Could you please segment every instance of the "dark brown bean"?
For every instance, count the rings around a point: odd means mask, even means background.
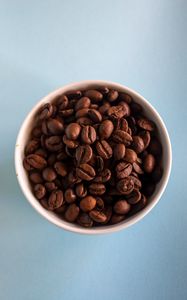
[[[26,147],[25,152],[26,155],[34,153],[38,148],[39,148],[40,144],[39,140],[35,140],[37,139],[29,141]]]
[[[80,125],[76,123],[71,123],[66,127],[65,131],[66,135],[69,140],[77,140],[78,137],[80,133],[81,129]]]
[[[66,164],[59,161],[60,162],[56,162],[54,165],[54,169],[56,170],[57,174],[63,177],[65,177],[67,174],[67,166]]]
[[[101,106],[99,108],[99,112],[104,115],[105,114],[107,113],[109,108],[111,107],[110,103],[106,102]]]
[[[132,170],[132,165],[130,163],[124,162],[120,162],[116,167],[116,175],[118,179],[122,179],[127,177],[131,174]]]
[[[132,205],[136,204],[137,203],[141,200],[141,192],[140,194],[139,190],[135,189],[131,192],[132,193],[128,195],[127,202]]]
[[[90,118],[86,117],[81,117],[77,119],[76,122],[80,125],[92,125],[93,123],[93,122]]]
[[[151,131],[155,130],[155,124],[151,121],[145,118],[141,118],[137,120],[137,123],[139,127],[145,130]]]
[[[93,144],[95,142],[96,138],[96,132],[94,128],[94,127],[88,125],[84,127],[83,128],[81,134],[81,138],[83,143],[88,144]]]
[[[116,144],[114,148],[114,156],[115,160],[120,160],[124,158],[126,149],[124,144]]]
[[[30,173],[29,177],[32,182],[36,184],[43,183],[43,179],[40,173],[36,171],[32,171],[34,172]]]
[[[140,166],[137,162],[134,162],[133,165],[133,170],[138,174],[143,174],[144,172]]]
[[[36,184],[34,187],[34,193],[37,199],[41,199],[45,196],[46,192],[45,186],[41,184]]]
[[[49,208],[50,210],[54,210],[58,208],[62,205],[63,201],[63,192],[60,190],[56,190],[52,192],[49,197],[48,202]]]
[[[31,166],[32,168],[39,169],[44,169],[42,168],[46,167],[47,163],[45,159],[42,157],[38,155],[34,154],[31,154],[27,156],[26,159],[27,164]]]
[[[149,146],[149,152],[154,155],[161,155],[162,151],[162,146],[158,139],[155,137],[151,139]]]
[[[132,206],[130,212],[129,211],[129,216],[133,215],[140,211],[141,210],[146,206],[147,202],[147,201],[146,197],[142,194],[141,200],[136,204]]]
[[[69,140],[66,136],[65,134],[63,137],[63,141],[65,145],[66,144],[68,148],[74,149],[78,147],[79,144],[78,141],[73,140]]]
[[[45,182],[45,184],[44,184],[47,191],[51,192],[57,189],[57,187],[55,183],[53,182]]]
[[[108,141],[103,140],[102,141],[98,141],[96,144],[96,149],[99,155],[104,159],[108,159],[112,156],[112,152],[113,152],[111,147],[110,146],[107,142]]]
[[[49,167],[48,167],[44,169],[42,173],[42,175],[45,181],[51,182],[51,181],[55,180],[57,175],[56,174],[53,168]]]
[[[52,136],[50,137],[45,140],[45,144],[47,149],[52,152],[60,151],[63,147],[62,142],[62,140],[60,136]]]
[[[114,127],[113,123],[109,120],[104,120],[99,127],[99,131],[100,139],[104,140],[108,139],[111,135],[114,129]]]
[[[89,214],[89,215],[95,222],[100,223],[104,223],[107,219],[107,217],[103,212],[95,210],[92,210]]]
[[[75,190],[76,194],[79,198],[83,198],[86,197],[87,193],[87,189],[85,187],[83,183],[79,183],[78,185],[77,183]]]
[[[83,97],[81,98],[77,101],[77,102],[75,106],[75,111],[77,111],[84,108],[89,108],[91,103],[90,99],[87,97]]]
[[[104,184],[102,183],[94,183],[96,182],[92,183],[89,185],[89,193],[92,195],[102,195],[106,192],[106,188]]]
[[[155,167],[155,163],[156,163],[154,156],[152,154],[148,154],[144,159],[143,163],[143,167],[145,171],[145,172],[150,173],[152,173]]]
[[[127,148],[126,149],[124,160],[130,163],[134,163],[137,159],[137,155],[135,151],[131,149]]]
[[[59,108],[61,110],[65,109],[65,107],[66,109],[69,103],[68,97],[65,95],[61,95],[59,96],[58,96],[56,100],[56,104]]]
[[[89,109],[88,114],[88,115],[92,121],[96,123],[100,123],[102,120],[102,116],[100,112],[98,110],[94,109]]]
[[[82,211],[87,212],[91,211],[96,205],[96,199],[94,197],[90,196],[87,196],[81,200],[80,203],[80,207]]]
[[[78,224],[84,227],[88,228],[93,226],[93,221],[87,213],[81,213],[78,218],[77,221]]]
[[[70,222],[75,222],[79,214],[80,209],[79,208],[76,204],[72,203],[74,204],[70,204],[67,209],[64,216],[67,221]]]
[[[121,101],[125,101],[128,105],[129,104],[132,102],[132,98],[129,94],[123,93],[119,93],[119,98]]]
[[[76,168],[76,174],[80,179],[88,181],[92,180],[95,176],[96,175],[95,172],[94,168],[88,164],[80,164],[79,167]]]
[[[131,135],[124,131],[120,130],[115,130],[117,131],[113,132],[112,137],[114,141],[118,143],[122,143],[126,146],[129,146],[131,144],[132,140],[132,139]]]
[[[117,190],[122,194],[127,195],[131,193],[134,188],[134,183],[131,177],[127,177],[121,180],[117,183]]]
[[[89,162],[91,160],[93,153],[92,148],[88,145],[81,145],[83,146],[79,146],[76,150],[75,156],[78,164],[81,164]]]
[[[49,103],[47,103],[43,105],[39,113],[39,119],[42,120],[50,118],[53,113],[53,105]]]
[[[130,210],[131,207],[129,203],[125,200],[120,200],[116,202],[113,208],[115,212],[115,213],[120,214],[127,214]]]
[[[109,108],[107,112],[109,117],[116,118],[121,118],[128,115],[128,111],[127,110],[124,106],[120,105],[116,106],[113,106]]]
[[[123,215],[113,214],[111,218],[111,222],[110,220],[111,224],[116,224],[121,222],[125,219],[125,215]]]
[[[144,150],[149,146],[151,138],[149,131],[141,131],[139,134],[139,135],[142,139],[144,143]]]
[[[109,181],[111,177],[111,171],[107,168],[105,169],[98,174],[94,179],[93,181],[99,183],[105,183]]]
[[[76,198],[76,196],[73,189],[70,188],[66,190],[64,194],[64,198],[67,203],[71,203],[75,202]]]
[[[93,101],[96,102],[100,102],[103,98],[102,92],[101,94],[99,91],[90,89],[90,90],[85,91],[84,95],[89,98]]]
[[[118,91],[114,90],[110,90],[108,94],[107,95],[107,99],[109,102],[113,102],[117,100],[118,98],[118,94],[119,96]]]
[[[133,136],[133,140],[132,147],[137,154],[141,153],[144,149],[145,148],[143,140],[140,136]]]
[[[88,117],[88,114],[89,108],[81,108],[83,109],[78,110],[75,115],[76,119],[78,119],[84,117]]]

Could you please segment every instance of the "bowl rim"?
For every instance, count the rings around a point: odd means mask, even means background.
[[[94,235],[97,234],[110,233],[124,229],[136,223],[145,217],[154,207],[159,201],[164,192],[167,185],[170,176],[172,164],[172,151],[171,144],[168,132],[163,120],[160,115],[154,107],[141,95],[132,89],[126,86],[112,81],[102,80],[81,80],[83,81],[74,82],[64,85],[57,89],[56,89],[45,96],[35,104],[25,118],[21,125],[17,136],[14,155],[15,161],[15,169],[18,182],[22,191],[24,195],[27,200],[36,211],[46,219],[57,226],[66,230],[77,233]],[[165,137],[167,150],[168,159],[168,163],[165,167],[165,178],[160,180],[163,180],[162,184],[155,197],[145,208],[136,214],[120,223],[108,226],[97,227],[89,228],[84,228],[79,226],[75,224],[69,223],[61,219],[54,216],[39,204],[38,200],[32,194],[32,198],[31,196],[30,191],[27,187],[24,180],[23,180],[22,176],[19,176],[20,172],[26,172],[23,167],[20,149],[19,145],[21,141],[21,137],[27,128],[27,124],[32,116],[42,103],[49,99],[53,97],[64,90],[71,90],[79,88],[76,86],[83,86],[85,85],[93,85],[104,86],[108,85],[113,87],[117,89],[121,89],[133,96],[139,98],[141,102],[146,104],[154,115],[159,123],[163,133]]]

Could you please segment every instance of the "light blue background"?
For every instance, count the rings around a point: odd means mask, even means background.
[[[187,182],[187,99],[187,2],[183,0],[136,1],[128,0],[105,1],[61,0],[20,1],[0,0],[0,189],[0,300],[39,300],[43,299],[84,300],[123,300],[160,300],[187,299],[187,194],[185,186]],[[173,148],[173,166],[170,181],[162,199],[152,212],[142,221],[128,229],[111,235],[95,236],[83,236],[63,231],[49,223],[34,211],[23,196],[17,183],[14,171],[14,144],[20,125],[31,108],[39,99],[53,90],[67,83],[84,79],[101,79],[115,81],[126,85],[136,90],[147,98],[161,114],[169,131]]]

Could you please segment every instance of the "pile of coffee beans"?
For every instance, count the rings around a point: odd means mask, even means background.
[[[42,106],[36,115],[32,131],[25,149],[24,167],[27,171],[34,195],[45,209],[53,211],[66,221],[76,223],[82,226],[87,227],[116,224],[137,213],[145,207],[156,186],[162,175],[161,159],[162,155],[162,147],[158,137],[158,131],[153,121],[147,118],[143,107],[134,101],[130,95],[105,87],[95,89],[79,90],[71,91],[59,96],[51,103],[47,103]]]

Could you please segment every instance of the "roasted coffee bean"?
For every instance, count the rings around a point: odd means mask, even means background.
[[[132,170],[132,164],[125,162],[120,162],[116,167],[116,175],[118,179],[122,179],[127,177],[131,174]]]
[[[45,209],[51,210],[61,218],[69,222],[73,222],[85,227],[109,225],[119,223],[144,208],[147,202],[146,197],[150,198],[154,193],[157,182],[162,178],[162,148],[159,131],[153,121],[146,116],[146,109],[134,101],[130,95],[108,87],[93,87],[82,91],[78,90],[68,91],[64,94],[59,95],[50,103],[46,103],[39,109],[31,129],[31,134],[28,136],[24,154],[23,165],[27,172],[34,195]]]
[[[128,104],[130,104],[132,102],[132,98],[129,94],[123,93],[119,93],[119,97],[120,101],[123,101],[127,103]]]
[[[49,197],[48,202],[49,208],[50,210],[54,210],[58,208],[62,205],[63,201],[63,192],[60,190],[56,190],[52,192]]]
[[[141,118],[137,120],[137,123],[139,127],[145,130],[152,131],[155,129],[155,124],[151,121],[145,118]]]
[[[39,147],[40,143],[38,140],[32,140],[30,141],[29,141],[26,147],[25,152],[26,155],[34,153]]]
[[[45,196],[46,192],[45,186],[41,184],[36,184],[34,187],[34,193],[37,199],[41,199]]]
[[[117,190],[122,194],[127,195],[131,193],[133,191],[134,187],[134,182],[131,177],[127,177],[121,180],[117,183]]]
[[[69,140],[66,136],[65,134],[63,137],[63,141],[65,145],[66,144],[68,148],[74,149],[78,147],[79,144],[78,141],[73,140]]]
[[[108,139],[111,135],[114,129],[114,127],[113,123],[109,120],[104,120],[99,127],[99,135],[101,140],[104,140]]]
[[[107,112],[109,117],[116,118],[121,118],[128,115],[128,111],[127,110],[124,106],[120,105],[116,106],[113,106],[109,108]]]
[[[124,144],[116,144],[114,148],[114,156],[115,160],[120,160],[124,158],[126,149]]]
[[[143,167],[145,171],[145,172],[150,173],[152,173],[154,169],[156,161],[155,160],[154,156],[152,154],[148,154],[144,159],[143,163]]]
[[[101,106],[99,108],[99,112],[103,115],[104,115],[109,111],[107,110],[111,107],[110,103],[106,102]]]
[[[133,165],[133,170],[138,174],[143,174],[144,172],[140,166],[137,162],[134,162]]]
[[[106,192],[106,188],[104,184],[100,183],[94,183],[96,182],[92,183],[89,185],[89,193],[92,195],[102,195]]]
[[[51,192],[57,189],[57,187],[55,183],[53,182],[45,182],[45,187],[47,191]]]
[[[99,183],[105,183],[109,181],[111,177],[111,172],[110,170],[106,168],[107,169],[105,169],[102,171],[95,177],[93,181]]]
[[[162,151],[162,146],[158,139],[155,137],[151,139],[149,146],[149,152],[154,155],[161,155]]]
[[[63,177],[65,177],[67,174],[67,166],[66,164],[59,161],[60,162],[56,162],[54,165],[54,169],[56,170],[57,174]]]
[[[60,136],[52,136],[50,137],[45,140],[45,144],[47,149],[52,152],[60,151],[63,147],[62,140]]]
[[[132,140],[132,139],[131,135],[124,131],[120,130],[117,130],[113,132],[112,136],[113,140],[117,143],[122,143],[126,146],[129,146],[131,144]]]
[[[151,138],[149,131],[141,131],[139,134],[139,135],[142,139],[144,143],[144,150],[149,146]]]
[[[84,163],[86,164],[80,164],[79,167],[76,168],[76,174],[80,179],[88,181],[92,180],[95,176],[96,175],[95,172],[94,168],[88,164]]]
[[[83,128],[81,132],[81,138],[83,143],[88,144],[93,144],[96,140],[96,132],[94,128],[94,127],[88,125],[84,127]]]
[[[131,149],[127,148],[126,147],[125,155],[124,159],[126,162],[133,163],[137,160],[137,155],[135,151]]]
[[[103,212],[95,210],[92,210],[89,214],[89,215],[91,218],[92,219],[96,222],[99,223],[104,223],[107,219],[107,217]]]
[[[94,109],[89,109],[88,114],[89,118],[94,122],[96,123],[100,123],[102,120],[102,116],[98,110]]]
[[[76,198],[76,194],[75,194],[73,189],[70,188],[66,190],[64,194],[64,198],[67,203],[71,203],[75,202]]]
[[[49,103],[47,103],[43,105],[39,113],[39,119],[42,120],[50,118],[53,113],[53,105]]]
[[[76,185],[75,190],[76,194],[79,198],[83,198],[86,197],[87,193],[87,189],[85,187],[83,183],[80,183]]]
[[[117,100],[118,98],[118,94],[119,96],[118,91],[114,90],[110,90],[108,94],[107,95],[107,99],[109,102],[113,102]]]
[[[81,213],[78,218],[77,221],[78,224],[84,227],[88,228],[93,226],[93,221],[87,213]]]
[[[127,202],[132,205],[136,204],[137,203],[141,200],[141,192],[140,194],[139,190],[135,189],[131,192],[132,193],[128,195]]]
[[[125,219],[125,215],[123,215],[113,214],[110,221],[112,225],[113,224],[116,224],[121,222]]]
[[[80,125],[92,125],[93,123],[93,122],[90,118],[86,117],[81,117],[79,118],[78,118],[76,122]]]
[[[89,98],[94,102],[100,102],[103,98],[103,97],[102,93],[98,91],[93,89],[93,90],[91,89],[89,90],[88,90],[84,92],[84,96],[88,97]]]
[[[96,199],[94,197],[90,196],[87,196],[81,200],[80,203],[80,207],[82,211],[87,212],[91,211],[96,205]]]
[[[29,177],[32,182],[36,184],[38,184],[43,183],[43,179],[41,174],[39,172],[35,171],[31,172],[33,173],[30,173]]]
[[[135,214],[141,210],[146,206],[147,202],[147,201],[146,197],[142,194],[141,200],[136,204],[132,206],[130,211],[128,215],[130,216]]]
[[[46,167],[47,163],[45,159],[42,157],[38,155],[34,154],[31,154],[27,156],[26,159],[26,163],[32,168],[38,169],[42,169]]]
[[[79,146],[76,150],[75,156],[78,164],[81,164],[89,162],[91,160],[93,153],[92,148],[88,145],[81,145],[83,146]]]
[[[48,167],[44,169],[42,173],[42,175],[45,181],[46,181],[50,182],[55,180],[57,175],[56,174],[53,168],[49,167]]]
[[[65,95],[61,95],[59,96],[58,96],[56,100],[56,104],[59,108],[61,110],[65,109],[65,107],[66,109],[69,103],[68,97]]]
[[[84,97],[80,98],[77,102],[75,106],[75,111],[77,111],[84,108],[89,108],[91,104],[91,102],[89,98],[87,97]]]
[[[125,200],[120,200],[116,202],[113,208],[115,212],[115,213],[120,214],[127,214],[130,210],[131,207],[129,203]]]
[[[145,148],[143,140],[140,136],[133,136],[133,138],[132,147],[137,154],[141,153],[144,149]]]
[[[112,156],[112,152],[113,152],[111,147],[110,146],[107,142],[108,141],[103,140],[102,141],[98,141],[96,144],[96,149],[99,155],[104,159],[108,159]]]
[[[71,123],[66,127],[65,131],[67,138],[67,139],[72,140],[77,140],[78,137],[81,131],[81,128],[79,124],[75,123]]]
[[[79,214],[80,209],[79,208],[76,204],[72,203],[74,204],[70,204],[67,209],[64,216],[67,221],[70,222],[75,222]]]

